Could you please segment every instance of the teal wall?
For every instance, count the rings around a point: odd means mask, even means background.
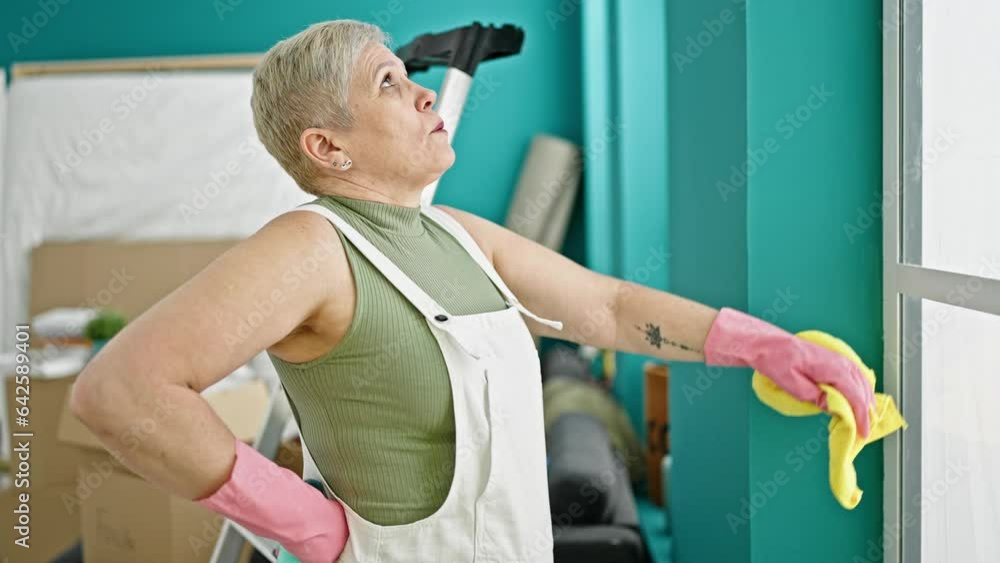
[[[747,270],[746,189],[721,195],[716,183],[729,177],[731,166],[742,163],[746,149],[746,46],[744,5],[728,0],[676,0],[669,3],[668,20],[670,205],[671,291],[714,307],[727,306],[747,310]],[[731,528],[725,518],[733,499],[747,497],[748,447],[749,371],[742,369],[707,368],[702,364],[672,363],[670,386],[672,451],[673,455],[674,561],[678,563],[725,562],[738,563],[750,560],[750,527]]]
[[[857,209],[881,198],[881,79],[880,4],[860,0],[803,3],[785,0],[673,0],[668,7],[669,96],[670,290],[716,307],[729,306],[748,311],[791,331],[817,327],[847,340],[870,366],[881,367],[881,229],[878,223],[852,242],[844,235],[843,224],[853,222]],[[878,544],[882,526],[882,445],[867,447],[855,464],[865,498],[857,509],[846,512],[831,496],[824,429],[829,418],[789,419],[776,414],[752,397],[748,370],[713,371],[699,365],[674,363],[671,382],[675,562],[840,563],[868,557],[869,539]]]
[[[357,0],[346,2],[311,0],[284,2],[257,0],[174,0],[170,2],[41,0],[54,14],[23,44],[9,34],[22,35],[23,17],[31,19],[42,10],[38,0],[6,0],[0,4],[0,30],[5,38],[0,45],[0,66],[20,61],[250,52],[262,52],[281,39],[319,21],[350,17],[379,24],[401,44],[422,33],[443,31],[476,21],[486,24],[514,23],[524,28],[527,36],[521,55],[482,64],[475,78],[482,83],[484,95],[464,113],[455,140],[457,163],[442,180],[435,199],[502,223],[531,137],[537,133],[548,133],[581,143],[580,16],[578,9],[560,11],[559,0],[507,0],[498,3],[485,0]],[[583,262],[582,200],[575,210],[564,252],[571,258]],[[437,70],[414,77],[423,84],[437,89],[444,73]]]
[[[662,290],[668,289],[669,271],[668,202],[667,107],[661,101],[667,98],[666,55],[666,5],[660,0],[589,0],[583,4],[583,58],[586,178],[587,266],[593,270]],[[641,438],[645,439],[643,394],[644,386],[643,363],[651,358],[642,355],[618,353],[613,392],[628,413]],[[607,319],[602,311],[587,312],[595,325]]]
[[[747,206],[749,312],[776,318],[776,323],[789,330],[821,329],[844,339],[879,373],[882,365],[881,274],[881,224],[877,224],[851,242],[844,233],[843,224],[853,224],[858,209],[881,199],[881,37],[878,25],[882,3],[865,0],[817,1],[777,0],[749,0],[747,18],[747,132],[750,151],[772,148],[766,161],[750,176]],[[816,449],[828,418],[785,419],[756,401],[750,401],[750,487],[756,509],[750,521],[753,563],[841,563],[866,559],[869,539],[878,544],[882,527],[882,442],[865,448],[855,464],[864,499],[854,511],[843,510],[833,499],[828,484],[828,458],[826,446]],[[771,486],[780,470],[785,484]],[[821,96],[812,90],[832,92]]]
[[[617,147],[618,201],[620,235],[616,238],[620,278],[660,290],[668,290],[671,248],[669,235],[668,160],[662,157],[668,150],[668,109],[665,103],[650,104],[650,100],[666,100],[668,88],[666,74],[651,69],[664,69],[666,62],[666,6],[662,0],[631,0],[617,3],[613,19],[616,23],[615,56],[618,93],[616,122],[621,130]],[[615,393],[631,415],[642,439],[646,438],[643,396],[645,382],[642,366],[650,357],[638,354],[618,354],[617,368],[621,376],[615,379]]]

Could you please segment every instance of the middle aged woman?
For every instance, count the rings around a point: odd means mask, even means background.
[[[831,385],[851,401],[861,434],[867,437],[873,394],[857,367],[846,359],[761,320],[729,308],[719,310],[661,291],[593,272],[550,250],[478,216],[445,206],[420,206],[421,190],[450,168],[456,158],[434,106],[436,94],[412,81],[379,27],[340,19],[317,24],[271,48],[255,70],[252,105],[257,133],[267,149],[314,201],[270,221],[133,322],[95,357],[74,388],[70,407],[110,448],[121,449],[117,438],[161,400],[178,412],[121,457],[136,473],[174,493],[192,499],[281,544],[292,554],[308,562],[552,561],[552,531],[548,500],[539,364],[532,334],[670,360],[750,367],[763,371],[793,396],[823,406],[821,383]],[[325,495],[234,438],[199,393],[263,350],[268,350],[295,411],[309,463],[323,480]]]

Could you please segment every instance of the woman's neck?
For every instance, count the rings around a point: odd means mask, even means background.
[[[376,202],[399,206],[416,208],[420,206],[423,188],[415,189],[389,189],[383,186],[368,186],[344,178],[340,178],[328,183],[320,190],[322,194]]]

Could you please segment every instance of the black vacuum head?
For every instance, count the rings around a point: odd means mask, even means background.
[[[404,62],[408,72],[424,71],[433,66],[443,66],[456,68],[471,76],[481,62],[520,53],[524,38],[524,30],[508,23],[498,27],[492,25],[484,26],[477,22],[473,24],[441,33],[426,34],[419,36],[408,44],[398,49],[396,53]]]

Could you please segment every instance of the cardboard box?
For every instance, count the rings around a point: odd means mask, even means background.
[[[103,563],[209,563],[216,542],[224,523],[224,518],[189,500],[175,496],[139,478],[113,472],[83,505],[81,520],[84,561]],[[249,562],[252,549],[248,544],[244,546],[242,561]]]
[[[669,415],[669,366],[649,361],[644,367],[645,391],[645,412],[647,439],[646,456],[646,473],[650,499],[658,506],[663,506],[662,469],[662,459],[670,450],[669,430],[670,426]]]
[[[107,543],[139,536],[145,543],[135,547],[153,555],[138,559],[112,559],[100,554],[87,559],[92,563],[119,561],[208,561],[215,539],[198,556],[190,556],[177,546],[203,532],[190,527],[204,523],[205,511],[192,502],[171,495],[132,475],[68,410],[69,391],[76,378],[72,376],[55,379],[32,379],[30,427],[13,427],[15,388],[13,378],[5,382],[9,428],[33,432],[31,479],[33,534],[34,545],[30,554],[7,552],[13,541],[13,527],[2,526],[0,554],[20,563],[49,560],[81,537],[81,513],[88,509],[92,528],[91,549],[99,548],[98,522]],[[191,278],[221,254],[239,242],[238,238],[202,241],[115,241],[47,242],[31,251],[31,286],[28,311],[31,316],[55,307],[110,307],[133,319]],[[267,390],[261,382],[215,394],[207,391],[205,397],[238,438],[250,444],[256,436],[267,407]],[[124,536],[114,530],[123,517],[136,519],[135,509],[142,511],[142,530],[132,522]],[[14,491],[0,493],[0,506],[4,515],[13,513]],[[42,339],[33,337],[32,345],[41,345]],[[114,496],[125,491],[137,497]],[[153,500],[162,510],[145,505]]]
[[[73,488],[69,486],[58,487],[54,486],[42,489],[32,486],[28,492],[29,524],[28,548],[19,547],[13,542],[20,537],[13,525],[4,524],[0,529],[0,561],[7,561],[19,563],[48,563],[56,556],[70,547],[80,539],[80,512],[72,503],[67,507],[64,495],[72,495]],[[21,505],[19,496],[25,489],[8,488],[0,491],[0,511],[4,522],[9,522],[16,508]]]
[[[54,307],[110,307],[133,319],[187,281],[216,258],[237,243],[237,239],[200,241],[121,241],[103,240],[68,242],[47,242],[32,250],[29,314],[34,315]]]
[[[159,241],[125,241],[101,240],[70,242],[45,242],[31,251],[31,282],[28,312],[31,317],[54,307],[112,307],[133,319],[185,282],[224,252],[239,242],[238,239]],[[59,443],[56,432],[67,397],[67,392],[76,376],[52,379],[32,378],[30,427],[19,427],[14,424],[15,386],[12,378],[4,378],[5,402],[7,428],[32,432],[32,489],[75,484],[76,466],[108,460],[107,454],[65,447]],[[39,350],[44,339],[32,337],[32,349]]]
[[[104,450],[103,444],[66,408],[60,422],[58,434],[60,440],[82,450],[103,453],[108,461],[88,467],[80,467],[77,486],[72,494],[81,511],[80,527],[83,539],[84,560],[105,563],[187,563],[208,562],[223,524],[223,518],[186,499],[177,496],[131,473]],[[255,381],[204,392],[203,396],[238,439],[252,445],[263,422],[268,403],[268,389],[262,381]],[[245,553],[248,562],[250,548],[248,544]]]

